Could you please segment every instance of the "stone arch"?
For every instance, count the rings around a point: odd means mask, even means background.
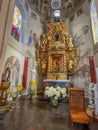
[[[13,87],[17,87],[19,79],[20,65],[18,58],[15,56],[11,56],[7,58],[4,66],[4,70],[2,78],[2,80],[5,80],[6,81],[5,77],[6,78],[8,79],[6,80],[10,82],[10,86]]]

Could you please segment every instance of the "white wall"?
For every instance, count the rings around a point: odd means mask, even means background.
[[[79,63],[77,67],[77,71],[76,75],[72,77],[72,81],[75,87],[81,87],[85,89],[85,95],[88,96],[88,89],[90,81],[90,77],[89,62],[89,56],[92,56],[93,54],[93,45],[92,32],[91,27],[90,10],[90,2],[89,4],[87,0],[82,6],[83,8],[83,13],[79,16],[77,18],[77,10],[76,13],[73,15],[75,15],[75,19],[71,22],[69,22],[69,31],[73,37],[74,39],[75,35],[80,38],[80,40],[77,47],[80,51],[80,58]],[[88,30],[87,33],[83,33],[83,28],[85,27],[88,26]]]

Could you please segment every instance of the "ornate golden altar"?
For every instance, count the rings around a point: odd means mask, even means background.
[[[71,36],[68,35],[66,24],[64,21],[60,21],[62,22],[52,22],[47,25],[48,31],[45,35],[44,33],[43,35],[40,42],[40,47],[37,51],[37,61],[40,75],[41,74],[47,74],[47,79],[58,80],[58,79],[63,80],[68,79],[68,76],[74,73],[76,69],[79,58],[79,50],[73,46],[72,40]]]

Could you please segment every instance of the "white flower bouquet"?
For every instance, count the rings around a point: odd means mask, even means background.
[[[52,99],[58,100],[58,99],[66,97],[67,93],[66,95],[66,88],[62,88],[58,86],[56,87],[51,87],[53,86],[49,87],[47,86],[45,89],[45,96],[46,96]]]

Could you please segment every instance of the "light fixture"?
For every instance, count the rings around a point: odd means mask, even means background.
[[[60,10],[56,10],[53,12],[54,16],[54,22],[59,22],[60,21],[60,17],[61,11]]]
[[[59,10],[55,10],[53,13],[56,18],[59,18],[61,13],[61,11]]]

